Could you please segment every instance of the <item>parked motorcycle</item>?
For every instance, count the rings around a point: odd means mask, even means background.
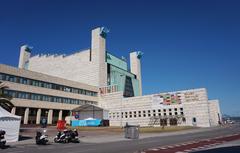
[[[48,141],[48,136],[46,135],[46,131],[44,128],[43,132],[39,131],[36,132],[36,138],[35,136],[36,144],[41,145],[46,145]]]
[[[6,143],[5,136],[6,132],[4,130],[0,130],[0,148],[2,149],[6,147]]]
[[[62,131],[64,132],[59,131],[57,134],[57,136],[55,136],[54,141],[56,143],[68,143],[69,142],[69,138],[67,134],[68,131],[66,130]]]
[[[78,138],[78,133],[76,129],[72,130],[74,131],[70,131],[70,142],[75,143],[80,143],[79,136]]]
[[[66,130],[66,129],[62,132],[59,131],[55,137],[54,140],[55,143],[67,143],[71,142],[74,143],[78,143],[80,142],[78,136],[78,134],[76,130],[72,131],[73,130]]]

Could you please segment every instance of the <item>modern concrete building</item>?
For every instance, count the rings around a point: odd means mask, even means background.
[[[141,62],[142,52],[134,52],[130,53],[130,69],[129,71],[127,61],[123,58],[118,58],[106,50],[106,38],[108,30],[102,27],[92,30],[91,48],[68,55],[59,55],[55,54],[49,55],[36,55],[32,56],[32,48],[26,45],[22,46],[20,50],[19,67],[16,68],[4,65],[0,65],[0,81],[4,81],[9,87],[5,92],[13,97],[13,102],[16,107],[13,108],[12,113],[23,116],[22,123],[26,124],[30,123],[39,124],[41,117],[46,116],[49,124],[56,123],[57,120],[70,115],[72,110],[80,110],[81,117],[92,117],[109,119],[111,126],[122,126],[128,122],[130,124],[138,124],[142,126],[181,125],[189,125],[205,127],[216,125],[221,121],[221,114],[218,101],[208,101],[207,90],[203,88],[197,89],[149,95],[142,96],[142,85]],[[90,112],[83,114],[84,109],[90,108],[89,106],[96,107],[97,111],[105,110],[97,116],[91,116]]]
[[[9,66],[0,64],[0,81],[4,82],[8,88],[4,90],[4,93],[9,95],[13,97],[12,102],[15,106],[12,110],[12,113],[22,116],[22,124],[40,124],[40,117],[48,117],[48,124],[56,123],[58,119],[62,119],[66,116],[69,116],[70,111],[80,105],[85,104],[97,104],[98,100],[98,89],[97,87],[84,84],[48,75],[23,69],[19,69],[14,67]]]

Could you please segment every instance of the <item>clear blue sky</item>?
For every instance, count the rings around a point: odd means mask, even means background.
[[[16,66],[18,65],[19,47],[24,44],[28,44],[34,47],[33,53],[64,53],[69,54],[75,51],[90,47],[90,32],[92,28],[99,26],[107,26],[111,31],[107,39],[107,49],[115,55],[128,57],[129,52],[135,50],[143,51],[142,68],[144,94],[203,87],[207,88],[209,99],[220,98],[222,112],[233,115],[240,115],[240,1],[227,0],[223,1],[219,0],[175,0],[158,1],[156,0],[116,1],[94,0],[96,1],[58,0],[0,0],[0,63]]]

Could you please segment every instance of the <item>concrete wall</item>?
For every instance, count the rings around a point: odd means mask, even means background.
[[[31,52],[30,48],[26,45],[22,46],[21,45],[20,51],[19,62],[18,67],[21,68],[26,68],[26,65],[29,60],[30,56],[31,56]]]
[[[66,56],[62,55],[41,55],[43,56],[38,55],[30,58],[29,61],[29,65],[28,69],[32,71],[40,72],[46,74],[62,78],[79,82],[90,85],[97,86],[107,86],[107,74],[106,51],[106,39],[100,36],[101,28],[97,28],[92,31],[92,36],[91,49],[86,50],[70,55]]]
[[[29,59],[29,70],[39,72],[50,75],[62,78],[79,82],[84,83],[89,85],[93,85],[97,86],[98,84],[97,76],[96,71],[97,73],[98,69],[97,65],[90,61],[89,62],[89,58],[90,50],[87,50],[67,56],[59,55],[61,56],[53,56],[55,55],[47,56],[48,55],[40,56],[35,56]]]
[[[127,121],[130,124],[145,126],[149,126],[148,125],[150,121],[150,117],[154,116],[154,113],[157,117],[160,113],[161,116],[168,115],[177,113],[177,115],[181,115],[181,111],[186,119],[186,123],[183,122],[179,125],[184,125],[204,127],[209,127],[210,125],[209,121],[210,121],[208,101],[206,89],[202,88],[200,89],[186,90],[182,91],[170,92],[171,93],[181,93],[183,98],[181,104],[177,104],[165,105],[154,102],[154,97],[159,94],[143,96],[127,98],[123,98],[123,93],[119,92],[102,95],[100,97],[99,106],[105,108],[103,109],[109,110],[110,124],[112,126],[122,126],[126,124]],[[197,121],[194,125],[192,121],[193,117],[195,117]],[[123,112],[123,116],[121,119],[121,112]],[[140,110],[141,117],[139,117],[139,112]],[[146,117],[143,116],[144,110]],[[127,117],[124,116],[127,111]],[[132,117],[130,117],[130,112],[132,113]],[[162,94],[168,94],[166,93],[159,93]],[[157,111],[160,110],[160,112]],[[136,115],[136,117],[133,116]]]
[[[216,126],[219,125],[219,121],[222,122],[222,117],[219,104],[219,100],[209,100],[210,116],[210,122],[212,126]]]
[[[137,77],[139,85],[138,84],[139,90],[139,94],[137,95],[142,96],[142,82],[141,67],[141,63],[140,58],[137,57],[137,52],[133,52],[131,53],[130,54],[130,61],[131,73],[135,74]]]
[[[189,99],[188,97],[189,100],[185,100],[183,104],[184,112],[184,113],[186,117],[186,124],[189,125],[204,127],[209,127],[210,125],[210,121],[208,99],[207,93],[206,89],[202,88],[203,89],[188,90],[189,93],[193,93],[192,95],[188,95]],[[193,123],[193,118],[195,117],[196,119],[196,124]],[[185,93],[187,92],[186,90]],[[192,99],[194,100],[191,100]]]
[[[98,92],[98,88],[96,87],[83,84],[76,82],[63,79],[47,75],[22,69],[18,69],[10,66],[2,65],[0,63],[0,72],[12,75],[29,78],[30,79],[45,81],[47,82],[54,83],[67,86],[72,87],[88,90]],[[98,97],[79,94],[57,90],[46,88],[35,86],[22,84],[13,82],[5,81],[4,80],[5,85],[9,87],[8,89],[11,90],[21,91],[23,92],[41,94],[45,95],[62,97],[67,98],[91,101],[95,102],[97,105],[98,99]],[[79,106],[80,105],[66,104],[54,102],[46,102],[33,100],[23,99],[13,98],[12,101],[15,106],[20,107],[31,107],[35,108],[60,109],[70,110],[74,108]]]

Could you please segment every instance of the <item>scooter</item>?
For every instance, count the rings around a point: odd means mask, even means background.
[[[35,136],[36,144],[41,145],[46,145],[48,141],[48,136],[44,133],[46,133],[46,130],[43,130],[43,132],[39,131],[36,132],[36,138]]]
[[[4,130],[0,130],[0,148],[3,149],[6,147],[6,141],[4,136],[6,132]]]

